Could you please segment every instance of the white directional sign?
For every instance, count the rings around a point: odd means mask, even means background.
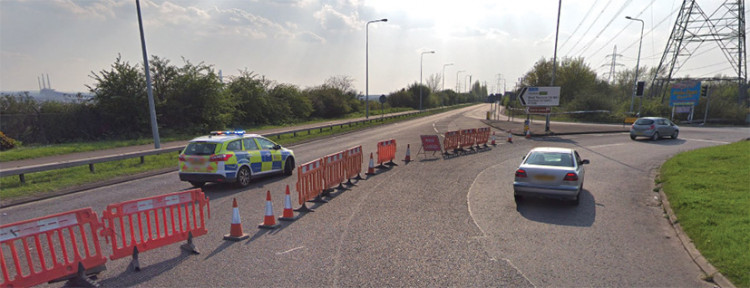
[[[523,106],[559,106],[560,98],[560,87],[524,87],[519,96],[520,101]]]

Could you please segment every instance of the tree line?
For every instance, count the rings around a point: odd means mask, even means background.
[[[632,97],[635,79],[635,69],[621,71],[612,76],[612,81],[598,77],[597,73],[586,64],[583,58],[565,58],[558,62],[553,86],[561,86],[560,107],[553,107],[552,113],[562,113],[576,111],[606,110],[610,113],[583,113],[569,114],[569,118],[576,120],[615,123],[621,123],[625,117],[639,116],[653,116],[672,117],[672,109],[669,105],[669,91],[659,91],[651,85],[658,72],[655,68],[641,67],[638,80],[645,81],[645,90],[642,97]],[[738,105],[739,86],[737,82],[727,81],[710,81],[701,84],[710,86],[709,97],[701,97],[698,104],[694,108],[694,119],[702,121],[708,104],[709,108],[706,118],[711,122],[726,124],[745,124],[746,118],[750,111],[747,106],[747,99],[740,99],[743,105]],[[549,86],[552,81],[553,60],[542,58],[536,62],[531,70],[525,74],[519,86]],[[674,121],[686,121],[689,114],[674,114]],[[520,105],[515,99],[505,98],[505,104],[512,106]],[[718,74],[716,78],[722,78]]]
[[[266,125],[289,125],[306,121],[365,115],[365,100],[353,87],[353,80],[346,76],[332,76],[321,85],[302,89],[296,85],[279,83],[247,70],[240,71],[239,75],[222,79],[212,66],[204,63],[195,64],[185,59],[180,67],[163,58],[152,56],[149,62],[152,87],[160,135],[202,135],[212,130],[235,129],[249,129]],[[151,132],[146,80],[143,66],[124,61],[118,56],[111,67],[90,75],[94,83],[86,86],[93,95],[92,99],[74,103],[50,101],[38,101],[26,94],[0,96],[0,130],[4,135],[27,144],[46,144],[109,139],[128,139],[149,137]],[[469,93],[459,94],[452,91],[436,91],[422,84],[422,108],[426,109],[441,106],[486,100],[486,91],[478,88]],[[420,84],[415,83],[406,88],[390,93],[384,106],[388,108],[403,108],[418,109],[420,100]],[[370,112],[376,115],[379,102],[370,102]]]

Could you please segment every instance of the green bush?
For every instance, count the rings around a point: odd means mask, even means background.
[[[7,136],[2,132],[0,130],[0,151],[4,151],[12,149],[19,145],[18,141]]]

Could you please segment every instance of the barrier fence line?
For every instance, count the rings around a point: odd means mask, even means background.
[[[347,184],[353,186],[352,179],[360,180],[362,179],[361,175],[363,160],[363,154],[362,145],[345,150],[347,154],[346,159],[346,178],[348,179]]]
[[[346,151],[342,151],[337,153],[331,154],[324,157],[324,190],[332,189],[332,187],[338,185],[337,188],[342,189],[344,188],[342,184],[346,178]]]
[[[470,147],[474,146],[476,129],[471,128],[473,129],[466,129],[460,130],[460,149],[462,149],[466,147]]]
[[[84,274],[80,269],[90,269],[104,265],[107,260],[102,254],[97,231],[102,227],[96,213],[90,207],[0,226],[0,261],[3,278],[0,287],[28,287],[78,274]],[[22,250],[24,254],[20,255],[18,250]],[[4,251],[8,251],[10,255],[6,255]]]
[[[451,150],[455,153],[458,150],[460,141],[460,131],[449,131],[445,133],[445,137],[443,145],[444,150],[446,155],[449,154],[448,151]]]
[[[394,166],[398,165],[392,161],[395,159],[396,147],[396,139],[387,140],[378,142],[377,147],[378,161],[379,165],[378,168],[385,169],[384,162],[388,161],[386,164],[390,166]]]
[[[301,212],[311,212],[313,210],[306,207],[306,202],[319,198],[323,190],[323,159],[317,159],[304,164],[303,164],[298,167],[298,179],[296,184],[296,188],[298,193],[298,200],[301,207],[295,210]]]
[[[192,248],[193,252],[197,253],[192,244],[192,237],[208,234],[205,224],[204,209],[206,209],[210,218],[209,200],[199,188],[190,190],[134,200],[108,205],[103,213],[102,220],[105,227],[101,233],[112,246],[112,254],[109,259],[113,260],[133,255],[132,264],[136,270],[140,270],[137,260],[137,253],[146,251],[188,239],[188,248]]]
[[[479,148],[482,144],[485,148],[488,147],[487,143],[489,140],[490,134],[490,130],[492,130],[488,127],[484,127],[476,129],[476,138],[475,136],[477,148]]]

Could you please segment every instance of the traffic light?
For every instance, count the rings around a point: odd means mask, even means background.
[[[645,83],[644,81],[638,81],[637,84],[636,92],[636,96],[643,96],[644,89]]]
[[[710,86],[702,86],[701,88],[701,92],[700,96],[702,97],[706,97],[708,93],[708,87]]]

